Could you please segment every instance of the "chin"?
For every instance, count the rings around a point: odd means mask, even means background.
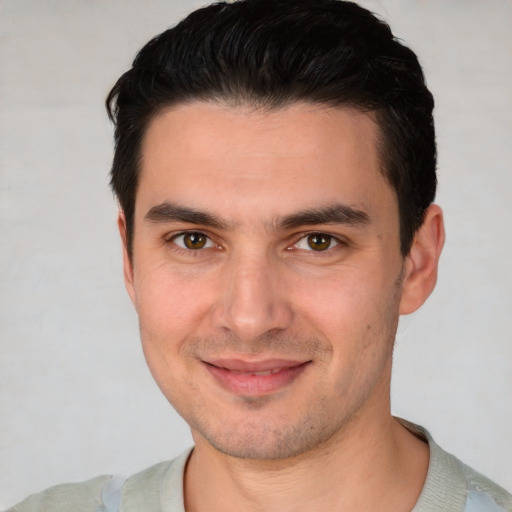
[[[197,429],[197,433],[219,452],[234,458],[267,461],[273,461],[293,458],[320,447],[329,441],[336,431],[328,431],[322,426],[316,425],[305,420],[299,425],[249,425],[245,423],[239,427],[232,425],[228,428],[224,423],[218,431],[214,433],[209,429]]]

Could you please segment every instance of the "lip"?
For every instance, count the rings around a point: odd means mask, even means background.
[[[207,370],[223,388],[237,395],[250,396],[259,396],[266,395],[276,392],[292,383],[307,367],[311,361],[303,361],[280,359],[270,359],[259,361],[248,361],[237,359],[214,359],[203,362]]]

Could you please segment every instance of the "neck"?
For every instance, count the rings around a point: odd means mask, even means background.
[[[428,464],[428,446],[408,431],[389,414],[384,420],[368,422],[361,417],[355,419],[329,440],[311,451],[290,459],[272,461],[260,461],[234,458],[220,453],[200,437],[196,437],[196,447],[188,464],[185,479],[185,499],[187,512],[211,511],[213,502],[216,509],[228,512],[243,510],[248,511],[311,512],[320,510],[395,511],[410,511],[418,498],[425,480]]]

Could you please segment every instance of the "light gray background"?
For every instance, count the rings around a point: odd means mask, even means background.
[[[139,346],[136,317],[122,286],[120,247],[115,227],[116,207],[106,183],[111,156],[111,130],[103,109],[104,96],[144,42],[201,3],[197,1],[145,0],[0,0],[0,509],[33,492],[59,482],[83,479],[105,472],[128,474],[181,452],[191,441],[186,427],[162,397],[146,369]],[[401,321],[396,351],[392,398],[394,413],[427,426],[443,447],[512,490],[512,266],[510,259],[512,252],[512,3],[508,0],[388,0],[361,2],[390,20],[395,33],[418,52],[437,101],[436,115],[439,138],[439,202],[445,209],[448,235],[437,290],[421,311]]]

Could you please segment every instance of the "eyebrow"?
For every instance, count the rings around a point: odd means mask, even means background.
[[[344,204],[333,204],[325,207],[304,210],[278,218],[273,223],[275,229],[290,229],[307,225],[330,224],[340,224],[356,226],[367,225],[370,221],[370,217],[366,212]],[[145,222],[160,223],[183,222],[224,230],[232,230],[236,224],[230,223],[209,212],[197,210],[193,208],[178,205],[168,202],[164,202],[151,208],[144,217]]]
[[[366,212],[350,206],[342,204],[333,204],[325,207],[309,209],[285,216],[277,221],[278,226],[285,229],[295,228],[306,225],[331,224],[340,224],[356,226],[362,226],[370,223],[370,217]]]
[[[155,223],[185,222],[223,230],[231,229],[231,225],[214,215],[207,212],[201,211],[188,207],[178,205],[167,202],[165,202],[150,208],[143,220]]]

